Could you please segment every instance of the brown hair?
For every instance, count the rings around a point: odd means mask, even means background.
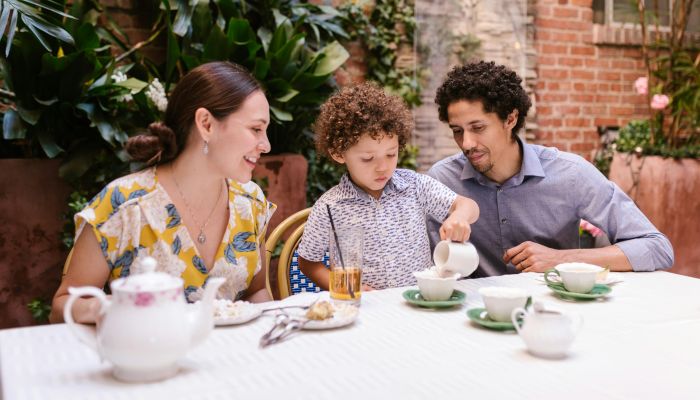
[[[411,113],[403,101],[399,97],[387,94],[382,88],[373,83],[367,82],[356,86],[344,88],[329,98],[322,106],[314,127],[316,138],[316,145],[318,152],[327,156],[342,154],[358,142],[362,134],[367,134],[374,139],[378,139],[384,135],[398,137],[399,148],[403,149],[409,138],[413,129],[413,121]]]
[[[247,97],[257,90],[261,90],[261,86],[245,68],[230,62],[213,62],[201,65],[187,73],[178,83],[170,95],[163,122],[149,124],[148,132],[130,138],[126,145],[126,150],[133,160],[144,162],[148,165],[161,164],[176,158],[184,148],[194,122],[195,111],[200,108],[205,108],[217,119],[222,119],[239,109]]]

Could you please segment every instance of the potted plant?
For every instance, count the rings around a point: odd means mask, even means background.
[[[610,178],[629,194],[647,216],[672,242],[675,253],[675,265],[671,271],[700,277],[700,248],[696,244],[700,238],[700,234],[693,222],[700,220],[700,134],[700,41],[697,36],[691,37],[686,34],[688,18],[692,9],[693,1],[671,1],[670,32],[666,33],[659,28],[658,8],[651,13],[646,10],[644,1],[638,0],[642,38],[642,53],[648,74],[636,80],[634,86],[638,94],[645,97],[649,116],[645,121],[632,121],[622,128],[614,146],[616,151],[610,167]],[[652,43],[649,38],[651,26],[654,26]]]

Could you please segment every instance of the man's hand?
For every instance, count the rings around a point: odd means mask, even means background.
[[[526,241],[517,246],[509,249],[504,253],[503,260],[506,263],[512,263],[519,271],[526,272],[544,272],[563,262],[561,250],[556,250],[530,241]]]
[[[443,223],[439,231],[441,240],[449,240],[455,242],[464,242],[469,239],[471,232],[471,227],[469,223],[459,215],[456,213],[449,216]]]

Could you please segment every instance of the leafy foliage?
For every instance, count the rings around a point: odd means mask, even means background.
[[[632,121],[620,130],[620,134],[615,144],[616,151],[650,155],[656,155],[664,157],[681,158],[700,158],[700,140],[696,137],[691,140],[686,139],[682,144],[676,142],[676,145],[672,145],[669,138],[665,136],[658,136],[656,140],[652,142],[649,124],[648,120],[642,121]]]
[[[413,70],[405,68],[399,68],[397,64],[398,53],[402,46],[412,46],[416,27],[413,3],[407,0],[378,1],[369,14],[359,5],[353,2],[348,3],[341,8],[346,15],[345,26],[353,39],[360,40],[366,47],[368,51],[366,61],[368,69],[367,78],[381,83],[386,89],[403,98],[405,102],[411,106],[420,106],[420,88]]]
[[[49,315],[51,311],[51,305],[47,302],[43,300],[39,299],[35,299],[27,304],[27,306],[34,320],[38,322],[48,322]]]
[[[57,17],[75,18],[63,12],[65,2],[54,0],[1,0],[0,5],[0,41],[7,31],[5,43],[5,57],[9,56],[13,43],[14,36],[22,27],[26,27],[38,42],[48,51],[52,52],[51,39],[57,39],[67,44],[74,45],[74,40],[72,35],[60,26],[60,21],[56,21]]]

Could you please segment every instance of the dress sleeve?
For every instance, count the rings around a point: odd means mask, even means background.
[[[75,232],[74,243],[86,228],[95,237],[99,245],[103,255],[111,269],[113,262],[110,257],[110,253],[113,253],[117,245],[118,237],[110,238],[103,232],[100,229],[114,212],[118,206],[115,202],[119,201],[118,197],[121,193],[117,188],[116,192],[114,187],[105,187],[79,212],[74,215]]]
[[[439,221],[443,221],[447,218],[450,209],[457,197],[456,193],[440,182],[430,176],[422,174],[416,174],[416,187],[418,199],[426,214]]]

